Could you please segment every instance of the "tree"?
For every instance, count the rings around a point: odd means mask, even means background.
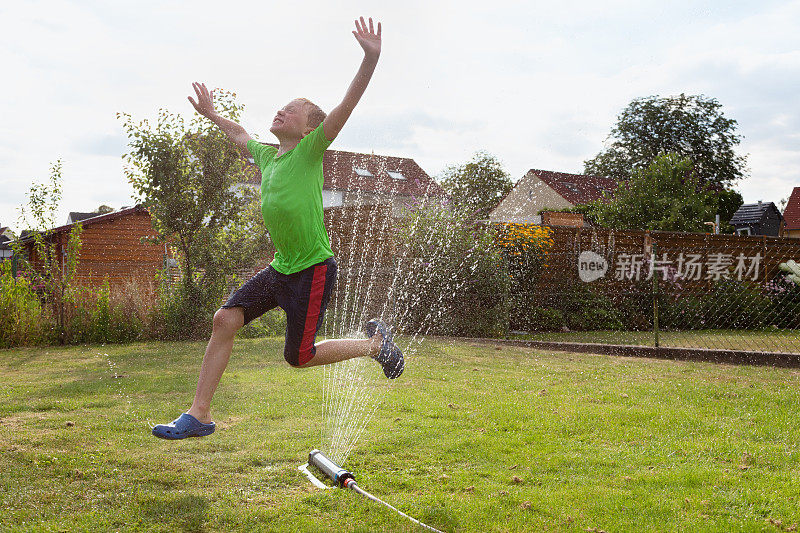
[[[667,154],[658,157],[646,168],[636,170],[630,179],[621,183],[611,200],[600,199],[585,206],[584,211],[589,219],[603,227],[630,230],[655,230],[701,232],[708,231],[705,222],[714,220],[714,195],[700,180],[694,171],[691,159],[675,154]]]
[[[666,97],[651,96],[634,99],[621,113],[609,136],[610,144],[595,157],[584,162],[586,174],[613,177],[620,181],[630,178],[635,171],[646,168],[659,156],[666,153],[673,153],[691,160],[696,174],[702,184],[714,184],[718,190],[727,188],[747,174],[746,157],[737,155],[733,149],[740,143],[741,136],[736,133],[737,121],[723,116],[722,105],[715,99],[699,95],[681,95]]]
[[[709,198],[709,204],[712,214],[719,214],[720,218],[720,233],[733,233],[735,228],[727,223],[729,221],[744,202],[742,195],[738,191],[727,189],[719,191],[713,191]]]
[[[487,218],[489,213],[513,187],[510,177],[496,158],[487,152],[481,151],[475,153],[471,161],[459,166],[451,166],[445,169],[438,179],[444,189],[450,196],[456,208],[469,214],[469,218],[476,219]]]
[[[176,248],[183,275],[174,311],[182,316],[175,317],[173,335],[191,336],[193,325],[208,324],[211,313],[218,307],[227,285],[231,283],[237,270],[250,267],[265,250],[268,239],[261,220],[258,193],[254,188],[246,186],[247,168],[239,151],[213,123],[197,115],[186,125],[181,117],[162,109],[154,126],[146,120],[136,123],[129,114],[119,114],[128,135],[130,152],[125,155],[127,176],[141,202],[148,208],[160,242],[169,243]],[[221,91],[216,101],[220,112],[234,121],[238,119],[243,107],[236,103],[234,94]]]
[[[28,204],[20,209],[20,217],[23,227],[30,228],[21,232],[21,238],[14,243],[14,253],[18,258],[27,256],[23,240],[32,242],[31,255],[23,268],[28,271],[31,284],[40,288],[43,303],[49,306],[55,319],[54,338],[63,343],[67,339],[68,310],[76,295],[75,279],[81,246],[82,225],[79,221],[73,225],[69,235],[64,241],[52,231],[56,225],[55,218],[62,195],[62,161],[58,160],[51,165],[49,183],[32,184],[28,193]]]
[[[467,219],[465,212],[439,208],[439,206],[417,204],[408,209],[399,222],[397,236],[400,249],[397,255],[404,262],[395,295],[396,326],[406,334],[432,334],[477,337],[493,337],[506,335],[508,325],[507,298],[510,280],[505,262],[499,248],[495,246],[490,228]]]

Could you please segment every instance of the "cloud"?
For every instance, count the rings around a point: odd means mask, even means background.
[[[119,157],[126,153],[128,140],[126,136],[117,133],[115,134],[104,134],[82,139],[73,143],[72,148],[79,153],[87,155],[110,156],[115,156]]]
[[[368,109],[359,111],[358,115],[352,118],[342,132],[339,142],[340,146],[364,147],[392,155],[391,150],[396,149],[407,150],[420,148],[415,135],[420,131],[435,132],[441,133],[455,129],[464,130],[479,128],[485,125],[485,121],[475,119],[446,117],[440,114],[434,114],[421,110],[412,110],[406,113],[401,113],[387,109],[373,111]]]
[[[600,152],[600,148],[592,137],[594,126],[579,116],[564,113],[559,115],[552,116],[546,126],[537,133],[537,138],[539,145],[561,157],[573,159],[579,159],[585,154],[593,150]]]
[[[499,158],[515,179],[532,167],[579,173],[583,161],[599,152],[618,114],[632,98],[654,94],[703,93],[718,99],[744,136],[741,153],[749,152],[754,184],[742,183],[743,194],[779,195],[797,181],[800,67],[799,1],[730,2],[679,0],[668,4],[657,0],[592,2],[576,0],[545,4],[506,0],[491,3],[411,0],[406,3],[369,4],[370,14],[384,23],[384,51],[370,86],[334,148],[411,156],[430,174],[468,160],[476,150],[485,149]],[[307,96],[328,110],[338,104],[362,57],[350,33],[353,19],[365,7],[360,1],[310,2],[302,15],[302,39],[298,39],[297,8],[291,4],[248,3],[231,10],[206,1],[166,3],[146,0],[131,5],[101,1],[33,0],[0,7],[0,62],[11,76],[0,105],[0,157],[4,195],[0,200],[0,219],[13,206],[6,198],[22,198],[30,181],[47,175],[47,162],[60,157],[65,161],[65,200],[73,210],[131,203],[118,155],[127,150],[116,112],[125,110],[138,119],[152,117],[159,107],[189,115],[190,81],[198,80],[235,90],[247,108],[242,122],[251,133],[269,138],[267,127],[276,109],[295,96]]]

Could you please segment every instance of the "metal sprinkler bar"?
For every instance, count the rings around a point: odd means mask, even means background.
[[[339,466],[322,453],[320,450],[314,449],[309,454],[308,463],[315,466],[338,486],[343,487],[346,480],[350,479],[355,480],[354,475],[348,471]]]
[[[314,449],[309,454],[308,464],[314,465],[328,478],[341,488],[347,488],[371,500],[383,505],[424,528],[435,533],[444,533],[404,513],[387,503],[374,496],[357,485],[354,475],[350,472],[344,469],[325,456],[321,451]]]

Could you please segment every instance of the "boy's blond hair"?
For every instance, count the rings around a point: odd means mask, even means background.
[[[307,110],[308,114],[307,126],[315,128],[324,121],[327,115],[321,108],[306,98],[297,98],[297,100],[302,102]]]

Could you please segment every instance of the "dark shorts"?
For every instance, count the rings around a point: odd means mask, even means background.
[[[334,258],[330,257],[326,260],[296,273],[285,275],[269,266],[257,273],[240,288],[232,294],[222,308],[242,307],[244,312],[244,325],[275,307],[280,307],[286,312],[287,320],[284,354],[286,360],[293,366],[303,365],[312,359],[316,353],[315,338],[318,330],[321,326],[336,278],[338,268]]]

